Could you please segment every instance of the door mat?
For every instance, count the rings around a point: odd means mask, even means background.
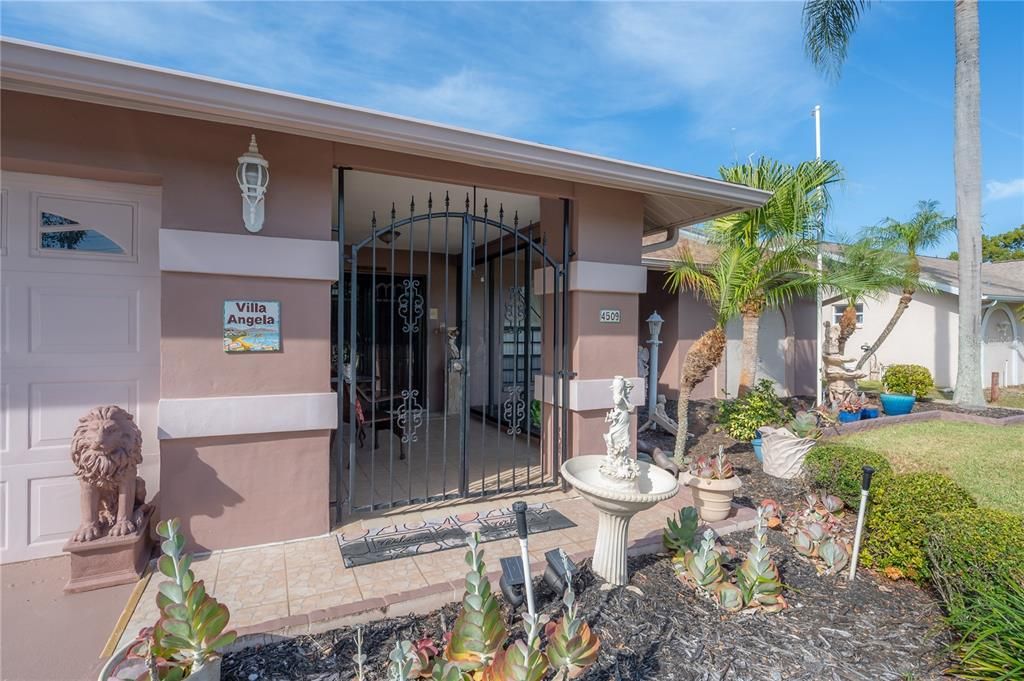
[[[409,523],[376,529],[337,535],[342,557],[346,567],[356,567],[411,556],[422,555],[467,546],[467,541],[473,532],[479,532],[481,543],[517,537],[515,515],[510,506],[483,512],[472,512],[449,516],[441,520]],[[530,535],[574,527],[575,523],[546,504],[532,504],[527,508],[527,522]]]

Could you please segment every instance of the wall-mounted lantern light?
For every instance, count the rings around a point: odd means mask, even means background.
[[[255,135],[253,133],[247,152],[238,158],[238,164],[236,176],[242,195],[243,219],[245,227],[249,232],[259,232],[263,226],[265,211],[265,196],[269,181],[269,163],[258,151]]]

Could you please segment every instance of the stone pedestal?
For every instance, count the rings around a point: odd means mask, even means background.
[[[76,593],[134,582],[142,576],[152,552],[152,543],[149,532],[149,524],[154,508],[147,505],[142,511],[142,519],[133,535],[118,537],[105,537],[87,542],[67,542],[62,550],[70,555],[71,576],[64,588],[64,593]]]

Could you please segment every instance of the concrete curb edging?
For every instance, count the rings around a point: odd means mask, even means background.
[[[233,652],[254,646],[263,645],[298,636],[316,634],[342,627],[364,624],[386,618],[415,614],[424,614],[461,600],[465,588],[461,578],[381,597],[376,597],[297,615],[283,617],[248,626],[237,628],[238,638],[225,652]],[[755,510],[734,504],[734,512],[728,519],[710,525],[720,536],[750,529],[756,524]],[[632,541],[628,550],[629,557],[662,552],[662,530],[658,529]],[[593,557],[593,550],[584,550],[569,554],[570,559],[577,563]],[[531,563],[531,572],[535,575],[543,574],[546,564],[540,560]],[[495,586],[501,574],[500,570],[487,572],[487,576]]]
[[[898,416],[881,416],[877,418],[857,421],[835,425],[835,429],[829,428],[824,435],[825,439],[837,437],[848,434],[869,431],[902,424],[932,421],[936,420],[1006,427],[1024,425],[1024,414],[1017,415],[1001,418],[986,417],[978,415],[938,410],[929,410]],[[839,430],[838,435],[833,430]]]

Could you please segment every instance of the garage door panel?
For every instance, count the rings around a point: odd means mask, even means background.
[[[29,481],[30,525],[29,546],[45,543],[63,543],[79,524],[79,483],[73,475],[56,477],[36,478]]]
[[[29,444],[30,456],[36,448],[61,447],[66,450],[70,444],[78,419],[90,409],[98,405],[116,404],[133,414],[139,413],[139,385],[136,381],[90,381],[51,383],[39,383],[30,385]]]
[[[70,442],[79,417],[95,406],[116,403],[132,413],[143,434],[143,472],[152,496],[159,482],[159,445],[156,424],[159,393],[160,277],[157,247],[160,215],[160,189],[8,172],[3,178],[6,248],[2,261],[3,275],[0,308],[3,373],[0,391],[0,563],[57,555],[79,521],[79,488],[70,459]]]
[[[111,288],[81,286],[76,288],[34,287],[30,289],[30,322],[31,335],[29,347],[31,353],[133,353],[139,351],[139,306],[141,293],[139,289]]]

